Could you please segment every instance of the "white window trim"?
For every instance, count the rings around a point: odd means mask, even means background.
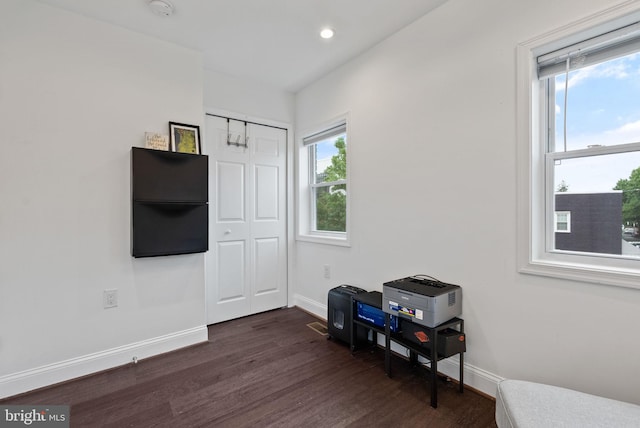
[[[353,139],[351,135],[351,126],[348,113],[347,113],[322,124],[315,126],[300,134],[297,140],[297,188],[298,200],[296,206],[297,211],[296,240],[300,241],[348,247],[351,247],[350,236],[351,227],[350,223],[351,189],[349,182],[350,174],[350,156]],[[310,196],[310,162],[307,148],[303,143],[304,138],[318,133],[336,126],[342,123],[346,123],[347,141],[347,179],[328,184],[347,184],[346,213],[346,232],[317,231],[312,229],[314,210],[314,202]]]
[[[546,247],[545,225],[547,212],[545,205],[550,202],[546,196],[544,171],[545,153],[543,145],[538,142],[547,126],[544,104],[545,100],[540,87],[543,83],[537,79],[536,60],[538,55],[635,22],[640,21],[640,5],[634,2],[627,2],[609,9],[523,43],[517,46],[517,78],[516,100],[517,164],[518,168],[517,181],[517,260],[519,273],[640,289],[640,261],[617,258],[550,252]]]

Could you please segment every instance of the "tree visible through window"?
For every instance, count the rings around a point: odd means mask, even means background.
[[[614,190],[619,190],[623,191],[622,208],[622,212],[623,220],[627,234],[636,235],[638,232],[628,233],[630,229],[636,230],[640,224],[640,167],[632,171],[628,179],[620,179],[614,188]]]
[[[341,136],[335,140],[334,146],[338,153],[331,157],[331,162],[321,174],[325,183],[329,183],[329,185],[316,188],[316,229],[320,231],[329,231],[346,232],[346,183],[342,182],[346,179],[346,147],[345,136]],[[319,145],[315,145],[316,151]]]
[[[309,162],[309,184],[311,208],[310,213],[310,232],[342,234],[347,233],[347,144],[346,123],[342,123],[303,139],[303,143],[307,147]]]

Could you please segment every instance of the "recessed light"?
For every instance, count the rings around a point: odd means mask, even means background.
[[[333,37],[335,33],[334,30],[329,28],[324,28],[326,29],[321,30],[320,35],[323,39],[329,39]]]
[[[162,16],[169,16],[173,14],[173,5],[169,1],[163,0],[151,0],[148,4],[149,8],[156,14]]]

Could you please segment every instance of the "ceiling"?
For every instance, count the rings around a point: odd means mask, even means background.
[[[71,11],[202,52],[205,68],[226,74],[259,81],[284,90],[295,92],[386,38],[442,4],[447,0],[168,0],[174,7],[174,14],[168,17],[153,14],[148,6],[149,0],[37,0],[44,3]],[[329,40],[320,39],[319,32],[324,26],[335,29],[335,36]]]

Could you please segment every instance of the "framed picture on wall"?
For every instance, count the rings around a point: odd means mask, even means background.
[[[145,132],[145,148],[157,150],[161,150],[168,151],[169,149],[169,135],[165,135],[151,132]]]
[[[171,150],[177,152],[195,154],[201,154],[200,139],[199,126],[173,122],[169,122]]]

